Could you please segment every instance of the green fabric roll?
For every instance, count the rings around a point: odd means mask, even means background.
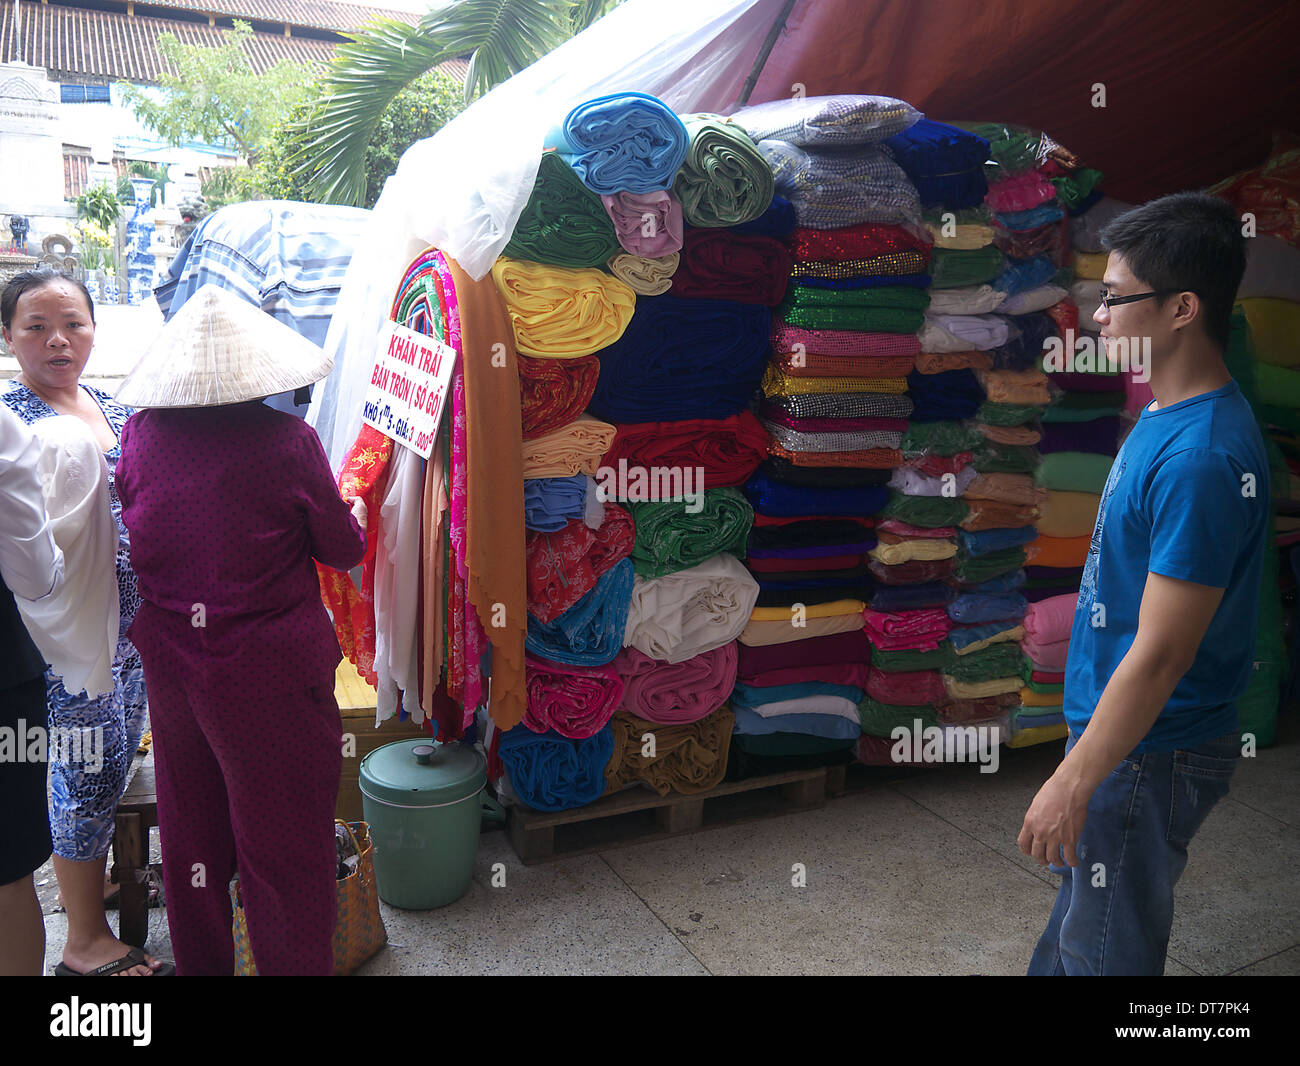
[[[889,737],[892,730],[900,725],[912,731],[915,720],[920,719],[922,729],[931,726],[938,726],[937,713],[932,705],[908,706],[883,704],[867,696],[858,706],[860,723],[864,733],[875,736]]]
[[[959,556],[955,575],[958,581],[965,583],[978,583],[1021,568],[1025,565],[1026,555],[1023,546],[1016,546],[977,556]]]
[[[1019,677],[1025,657],[1018,644],[1012,641],[992,644],[985,648],[957,657],[955,662],[943,670],[944,674],[962,682],[976,682],[1008,677]]]
[[[913,525],[930,528],[958,525],[969,513],[969,505],[959,498],[913,496],[891,490],[889,502],[877,513],[882,517],[899,519]]]
[[[633,517],[636,533],[632,556],[635,573],[644,578],[654,578],[692,567],[721,552],[728,551],[741,558],[745,557],[747,535],[753,523],[754,513],[749,501],[739,489],[729,487],[706,490],[703,495],[703,508],[697,513],[688,513],[685,501],[629,502],[624,505]]]
[[[691,139],[687,155],[673,183],[673,191],[682,204],[685,223],[700,227],[728,227],[754,220],[764,213],[770,205],[775,191],[771,169],[749,136],[740,127],[726,123],[716,116],[702,114],[681,116]]]
[[[933,422],[912,422],[904,433],[900,447],[905,454],[919,453],[951,456],[963,451],[972,451],[984,444],[984,438],[978,431],[962,422],[952,421],[937,421]]]
[[[732,742],[741,750],[749,754],[769,757],[782,756],[814,755],[854,748],[856,740],[833,739],[805,734],[779,732],[770,734],[751,735],[747,734],[733,734]]]
[[[975,421],[997,426],[1015,426],[1027,424],[1043,415],[1044,407],[1037,405],[1020,405],[997,403],[985,401],[977,411],[974,417]]]
[[[871,657],[871,665],[883,671],[889,672],[941,670],[957,658],[955,650],[949,640],[944,640],[937,648],[928,650],[912,649],[885,650],[873,647]]]
[[[1004,259],[1002,252],[993,245],[978,249],[967,250],[936,247],[932,251],[928,269],[932,280],[931,287],[937,289],[980,285],[993,280],[1002,271]]]
[[[535,184],[504,253],[509,257],[539,263],[574,268],[603,267],[608,259],[621,250],[614,226],[599,197],[585,186],[569,164],[555,152],[542,155]]]
[[[1117,416],[1121,413],[1121,406],[1109,406],[1090,408],[1077,408],[1054,406],[1046,409],[1042,415],[1043,423],[1083,422],[1101,418]]]
[[[1029,445],[1012,445],[996,444],[977,450],[973,463],[976,470],[982,473],[1031,473],[1040,465],[1041,457],[1036,447]]]
[[[1046,455],[1035,472],[1035,483],[1050,490],[1073,491],[1102,494],[1114,457],[1092,453],[1064,451]]]
[[[1061,205],[1068,210],[1072,210],[1087,198],[1102,180],[1103,174],[1099,170],[1084,167],[1064,176],[1049,179],[1057,191],[1057,197]]]

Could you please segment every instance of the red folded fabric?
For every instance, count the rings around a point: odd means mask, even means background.
[[[849,663],[867,664],[870,660],[871,646],[865,633],[861,629],[848,632],[809,638],[772,645],[758,646],[738,645],[738,680],[747,683],[749,678],[771,670]]]
[[[934,702],[938,722],[945,724],[961,724],[986,720],[997,717],[1007,708],[1019,705],[1020,701],[1018,693],[1012,692],[983,698],[958,700],[948,699]]]
[[[549,359],[529,357],[521,354],[518,358],[521,398],[521,409],[524,439],[533,439],[568,425],[577,419],[589,403],[595,391],[600,369],[599,359],[594,355],[571,359]]]
[[[901,464],[928,476],[941,476],[945,473],[957,474],[973,461],[974,452],[964,451],[951,456],[933,455],[906,456]]]
[[[773,352],[780,353],[803,351],[812,354],[831,356],[887,357],[906,356],[914,360],[921,350],[919,340],[915,334],[876,333],[826,329],[810,329],[789,325],[774,319],[772,337]]]
[[[771,572],[837,570],[856,567],[864,563],[867,557],[863,555],[841,555],[801,559],[795,558],[747,558],[746,564],[754,573]]]
[[[905,355],[880,356],[874,355],[828,355],[805,351],[792,351],[776,354],[771,363],[791,377],[824,377],[879,378],[904,377],[913,369],[916,357]]]
[[[704,468],[704,489],[741,486],[746,482],[768,454],[768,436],[758,419],[748,410],[721,420],[691,420],[618,425],[615,439],[602,461],[602,465],[617,468],[621,459],[630,467]]]
[[[912,560],[895,564],[886,564],[874,559],[869,562],[869,570],[883,585],[905,585],[918,584],[947,579],[956,573],[956,557],[943,560]]]
[[[785,294],[791,268],[790,253],[782,242],[770,237],[735,233],[725,229],[700,228],[686,230],[678,267],[672,277],[671,294],[679,297],[717,299],[776,306]]]
[[[761,408],[762,417],[776,424],[801,432],[844,432],[863,433],[876,431],[902,433],[907,431],[910,422],[904,418],[880,417],[794,417],[782,409],[769,403],[764,403]]]
[[[526,538],[527,611],[540,621],[551,622],[593,588],[600,576],[631,553],[635,540],[635,529],[632,517],[626,510],[611,502],[604,503],[604,520],[598,530],[593,530],[580,519],[571,520],[562,530],[554,532],[529,531]]]
[[[880,532],[902,537],[913,538],[920,537],[937,539],[952,538],[956,536],[956,527],[922,527],[913,525],[900,519],[891,517],[880,521],[877,528]]]
[[[945,697],[946,693],[941,674],[937,671],[905,671],[889,672],[873,667],[868,674],[866,689],[868,695],[882,703],[907,706],[917,706],[930,704]]]
[[[851,226],[833,229],[795,228],[789,240],[790,254],[795,261],[821,261],[842,262],[847,260],[868,258],[893,252],[913,250],[929,254],[930,244],[920,236],[898,225],[867,222]]]
[[[1079,307],[1072,299],[1066,298],[1046,309],[1046,313],[1055,321],[1060,335],[1064,337],[1067,330],[1074,330],[1077,336],[1079,324]]]
[[[1033,670],[1031,673],[1031,680],[1037,683],[1050,684],[1063,684],[1065,680],[1065,675],[1064,671],[1051,671]]]
[[[1070,246],[1068,236],[1068,215],[1059,221],[1026,231],[1015,231],[1006,228],[995,221],[992,226],[995,246],[1006,255],[1018,259],[1031,258],[1040,254],[1049,254],[1057,266],[1063,263],[1066,251]]]
[[[612,664],[622,677],[624,685],[622,707],[634,715],[657,724],[690,724],[707,717],[726,702],[736,682],[738,644],[734,641],[674,665],[651,658],[635,648],[625,648]]]
[[[868,663],[836,663],[817,666],[798,666],[766,670],[741,679],[746,684],[757,687],[764,687],[815,682],[843,685],[864,689],[869,669]]]
[[[905,649],[930,650],[938,647],[942,640],[946,638],[952,627],[951,619],[943,609],[931,608],[899,612],[886,612],[874,611],[869,608],[863,611],[864,627],[871,644],[883,650],[901,650]]]
[[[592,737],[606,726],[624,697],[624,683],[613,664],[593,667],[562,664],[525,654],[526,709],[522,724],[537,734],[553,729],[568,738],[581,739]]]
[[[845,521],[854,522],[860,525],[865,529],[871,529],[875,527],[875,519],[870,517],[852,516],[829,516],[815,515],[793,516],[772,516],[760,513],[756,509],[754,526],[775,526],[814,521]]]

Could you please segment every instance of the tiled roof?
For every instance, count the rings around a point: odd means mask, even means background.
[[[413,24],[419,17],[404,11],[326,0],[201,0],[194,2],[179,0],[136,0],[137,10],[147,7],[170,8],[222,17],[233,17],[345,31],[358,29],[377,15]]]

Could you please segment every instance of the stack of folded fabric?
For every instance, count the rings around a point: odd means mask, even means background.
[[[1017,747],[1063,738],[1067,732],[1063,711],[1064,680],[1069,641],[1078,595],[1077,591],[1044,599],[1030,605],[1023,622],[1024,635],[1020,643],[1025,659],[1022,673],[1023,687],[1019,690],[1020,706],[1012,713],[1010,746]]]

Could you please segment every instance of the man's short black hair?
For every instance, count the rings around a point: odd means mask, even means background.
[[[1201,298],[1206,332],[1217,345],[1228,348],[1232,307],[1245,270],[1246,256],[1241,220],[1235,208],[1222,199],[1202,192],[1184,192],[1164,196],[1115,218],[1100,233],[1103,249],[1121,254],[1135,277],[1161,294],[1161,304],[1171,294],[1190,290]]]

